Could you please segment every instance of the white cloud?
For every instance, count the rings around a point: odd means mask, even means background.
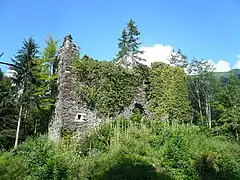
[[[143,46],[139,49],[142,51],[144,51],[144,53],[139,57],[146,59],[146,61],[141,63],[150,66],[152,62],[153,63],[158,61],[163,62],[169,64],[168,58],[169,58],[171,51],[172,53],[173,47],[170,45],[156,44],[152,46]],[[226,72],[236,68],[240,69],[240,55],[238,55],[238,60],[234,66],[233,65],[233,69],[228,61],[224,60],[219,60],[216,62],[210,59],[209,62],[209,63],[213,64],[213,65],[215,69],[214,71],[217,72]]]
[[[156,44],[154,45],[149,47],[143,46],[139,49],[142,51],[144,51],[144,52],[141,56],[140,54],[141,58],[147,59],[146,60],[146,61],[142,63],[149,66],[151,65],[151,63],[158,61],[170,64],[169,63],[168,58],[170,54],[173,49],[173,47],[169,45]]]
[[[233,69],[240,69],[240,60],[238,60],[234,66]]]
[[[215,70],[213,71],[218,72],[226,72],[231,70],[231,66],[230,63],[224,60],[220,60],[216,63],[214,63],[214,66]]]
[[[233,69],[240,69],[240,55],[237,56],[238,59],[236,63],[233,67]]]
[[[150,66],[152,62],[153,63],[158,61],[163,62],[169,64],[168,58],[169,58],[171,51],[172,53],[173,48],[171,45],[155,44],[155,45],[148,47],[144,46],[140,48],[141,51],[145,51],[144,52],[141,56],[141,58],[147,59],[145,60],[147,61],[142,63]],[[215,70],[215,72],[226,72],[230,70],[231,70],[231,64],[224,60],[220,60],[216,63],[212,60],[207,60],[214,66]],[[239,60],[237,66],[238,67],[240,68],[240,54],[239,56]]]
[[[9,77],[14,77],[14,76],[16,72],[16,71],[8,69],[6,73],[6,76]]]

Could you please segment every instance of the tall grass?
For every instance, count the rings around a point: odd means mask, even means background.
[[[184,179],[232,179],[240,179],[240,147],[237,143],[226,140],[222,137],[216,137],[205,131],[203,132],[199,127],[191,125],[170,125],[152,120],[144,119],[137,119],[133,117],[129,120],[122,118],[116,121],[109,122],[102,125],[84,137],[78,139],[65,137],[58,145],[48,141],[46,136],[40,136],[37,138],[31,138],[19,146],[19,148],[11,152],[3,153],[0,157],[0,179],[63,179],[94,179],[98,180],[111,179],[116,180],[133,179],[174,179],[179,180]]]

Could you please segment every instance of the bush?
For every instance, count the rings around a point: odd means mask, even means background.
[[[107,179],[157,179],[170,179],[174,180],[197,179],[240,179],[240,146],[236,142],[232,142],[220,137],[209,136],[199,128],[195,126],[183,125],[176,125],[172,126],[158,122],[145,120],[137,123],[133,117],[133,122],[122,118],[116,121],[102,125],[99,129],[93,131],[87,136],[79,141],[64,139],[57,146],[48,140],[46,136],[40,136],[37,138],[31,138],[24,142],[14,151],[3,153],[0,157],[0,179],[37,179],[94,179],[98,180]]]
[[[19,179],[19,180],[23,179],[27,176],[26,172],[27,168],[25,166],[22,162],[24,157],[18,156],[12,156],[10,153],[6,152],[7,153],[3,153],[0,157],[0,180],[8,180]]]

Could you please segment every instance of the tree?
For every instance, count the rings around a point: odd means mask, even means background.
[[[204,113],[206,117],[206,123],[211,129],[211,103],[213,99],[213,95],[214,85],[215,84],[213,76],[213,65],[207,61],[202,59],[201,60],[193,59],[191,63],[190,63],[188,67],[189,79],[188,81],[189,85],[189,94],[193,110],[199,114],[202,126],[204,123]]]
[[[114,58],[114,62],[123,64],[127,66],[128,66],[127,62],[128,52],[128,41],[127,32],[125,28],[124,28],[122,32],[121,38],[118,39],[119,43],[118,41],[118,47],[119,51],[115,59]]]
[[[189,107],[187,87],[187,78],[182,68],[176,67],[172,67],[164,63],[160,62],[156,62],[152,64],[152,69],[150,73],[150,90],[148,99],[150,105],[150,109],[153,113],[157,119],[161,119],[162,121],[182,123],[188,119],[189,115]]]
[[[0,80],[2,80],[4,76],[4,74],[0,68]]]
[[[124,66],[124,67],[131,68],[138,66],[141,61],[144,61],[144,59],[139,56],[144,52],[142,51],[140,51],[140,45],[142,44],[140,41],[140,32],[134,20],[130,19],[127,25],[126,29],[123,29],[121,37],[118,44],[119,51],[116,57],[115,62]]]
[[[131,18],[127,25],[128,33],[128,44],[130,56],[132,64],[133,67],[137,66],[140,62],[144,60],[139,55],[143,53],[144,52],[139,50],[140,46],[142,43],[140,41],[140,32],[137,27],[134,20],[132,19]]]
[[[55,72],[56,74],[57,62],[56,54],[57,52],[57,44],[59,41],[54,40],[53,37],[49,36],[47,40],[45,41],[46,43],[46,47],[44,48],[43,57],[42,57],[45,61],[49,69],[49,77],[52,77]]]
[[[37,65],[35,70],[34,73],[37,79],[36,87],[33,93],[33,99],[36,104],[37,108],[35,111],[37,112],[38,116],[34,116],[33,118],[34,122],[34,134],[36,134],[39,126],[41,132],[42,132],[46,131],[49,121],[51,118],[55,103],[56,99],[57,86],[56,84],[57,78],[57,74],[56,70],[57,66],[57,56],[56,58],[57,50],[57,45],[58,41],[55,41],[52,37],[48,37],[46,41],[46,47],[45,47],[41,57],[36,60],[36,65]]]
[[[221,108],[220,117],[217,121],[217,123],[215,129],[218,131],[226,133],[231,134],[237,139],[235,140],[239,140],[240,124],[240,98],[239,100],[240,92],[240,81],[237,76],[238,75],[232,75],[228,80],[221,88],[220,92],[218,95],[217,99]]]
[[[181,49],[178,49],[177,52],[174,50],[171,52],[169,60],[170,64],[174,65],[178,67],[186,68],[188,64],[187,59],[187,57],[182,53]]]
[[[35,87],[37,79],[36,78],[34,74],[35,69],[36,67],[36,63],[35,61],[38,57],[38,53],[39,53],[38,49],[39,47],[32,38],[27,39],[29,40],[23,40],[23,45],[21,49],[17,51],[17,56],[16,54],[15,59],[12,59],[13,62],[15,66],[11,67],[11,70],[13,70],[16,72],[14,77],[12,77],[14,83],[18,89],[17,93],[18,93],[19,110],[18,121],[16,136],[15,145],[14,147],[16,148],[18,144],[22,116],[24,112],[24,114],[27,120],[27,114],[29,102],[31,101],[31,94],[33,91]]]
[[[16,123],[15,118],[16,120],[17,110],[15,105],[16,103],[14,97],[11,91],[11,82],[9,78],[5,76],[4,75],[2,79],[0,79],[0,151],[3,150],[7,150],[11,147],[12,147],[13,140],[15,136],[16,130]],[[1,69],[0,71],[1,73]]]

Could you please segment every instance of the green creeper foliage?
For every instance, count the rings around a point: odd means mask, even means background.
[[[186,81],[187,77],[182,68],[178,67],[172,67],[166,64],[159,62],[155,62],[157,63],[152,64],[152,68],[150,72],[150,78],[149,76],[150,86],[150,90],[149,94],[148,99],[150,103],[150,109],[154,114],[156,118],[164,120],[169,121],[169,120],[174,121],[181,123],[188,120],[189,114],[189,105],[187,87]]]
[[[136,89],[140,83],[141,78],[139,78],[140,75],[116,65],[111,62],[99,62],[95,60],[87,59],[83,58],[83,59],[74,63],[75,71],[76,71],[77,81],[80,84],[76,88],[80,99],[86,102],[90,106],[88,107],[96,108],[98,112],[102,115],[106,117],[110,117],[115,115],[120,112],[131,103]]]

